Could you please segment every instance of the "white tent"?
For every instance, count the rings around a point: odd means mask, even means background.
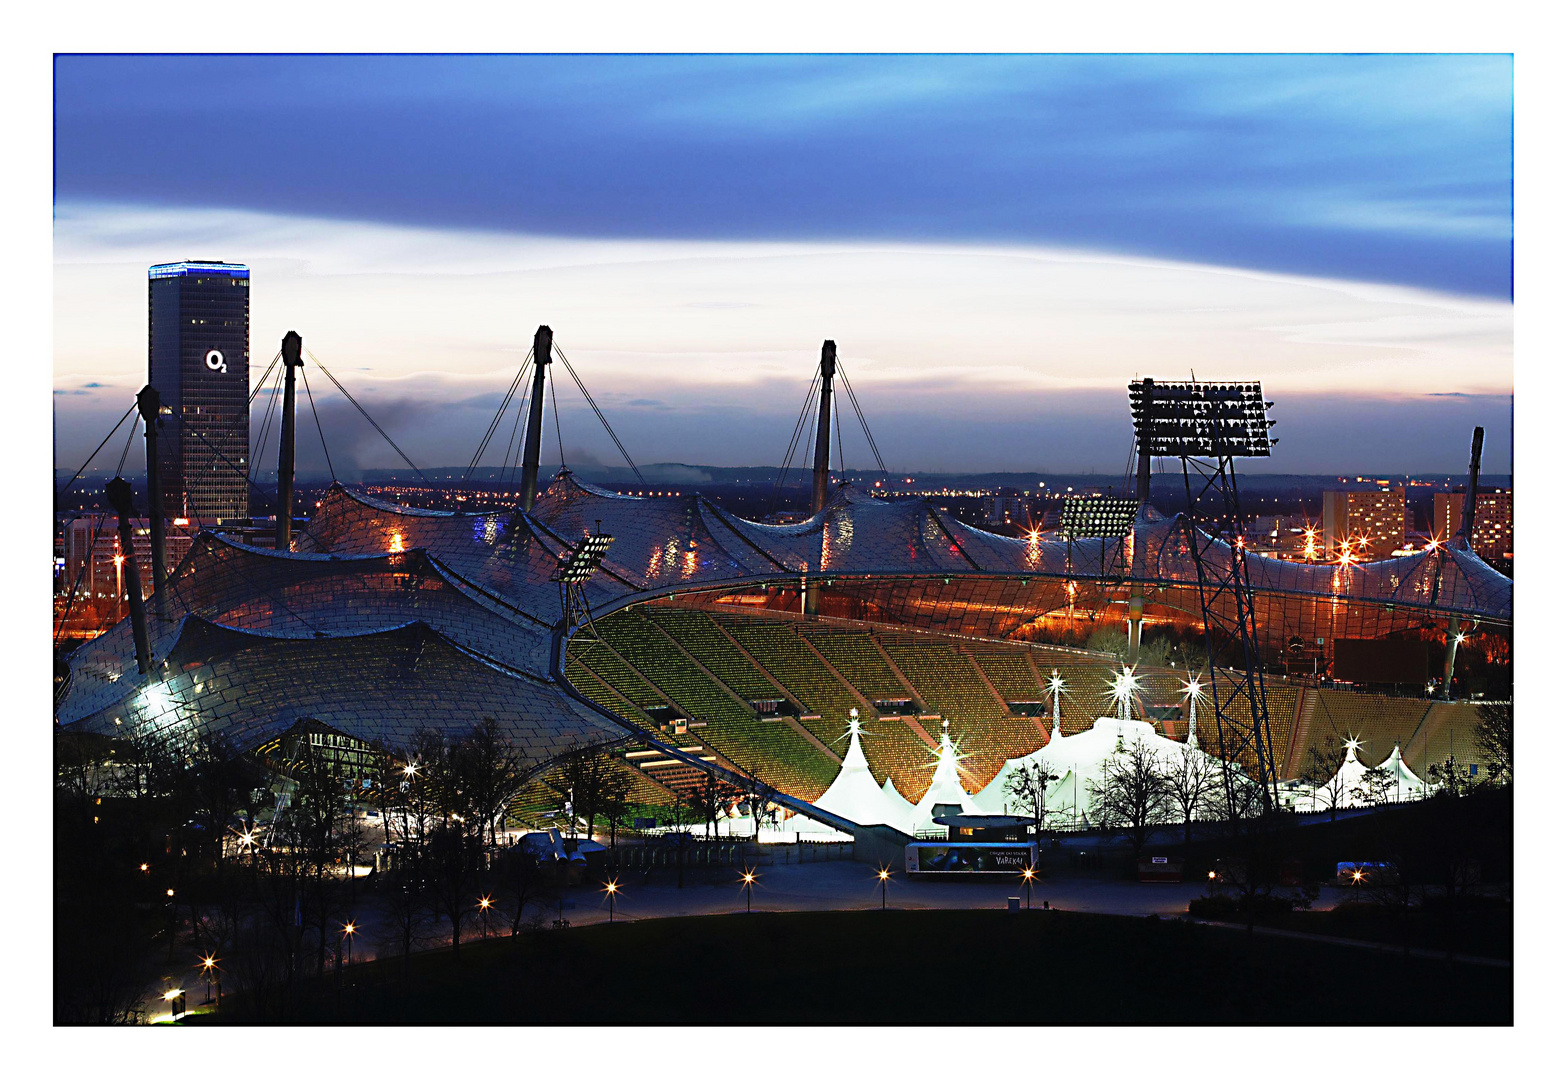
[[[914,804],[905,799],[893,784],[891,776],[889,774],[881,788],[882,792],[894,809],[900,815],[900,820],[912,821],[915,809]]]
[[[1296,808],[1321,811],[1336,806],[1341,809],[1354,805],[1365,805],[1363,801],[1353,802],[1353,793],[1361,784],[1368,769],[1358,758],[1356,751],[1359,743],[1352,739],[1346,742],[1344,759],[1334,776],[1320,787],[1297,802]]]
[[[988,813],[1006,813],[1010,798],[1006,790],[1009,779],[1026,764],[1040,763],[1059,777],[1046,796],[1051,809],[1077,816],[1087,813],[1090,801],[1089,782],[1102,779],[1106,760],[1120,750],[1136,744],[1147,746],[1166,767],[1178,764],[1186,751],[1181,743],[1161,736],[1147,721],[1101,717],[1087,730],[1071,735],[1055,737],[1041,749],[1023,757],[1008,760],[994,779],[973,798]]]
[[[1429,794],[1428,787],[1404,762],[1399,745],[1395,743],[1392,751],[1388,757],[1378,768],[1394,777],[1394,782],[1390,790],[1390,797],[1399,802],[1423,799]]]
[[[938,805],[958,805],[963,814],[980,815],[987,813],[963,787],[958,768],[956,747],[944,727],[941,737],[939,755],[931,785],[915,806],[910,826],[913,833],[937,828],[933,816],[933,808]]]
[[[911,806],[899,797],[900,806],[888,799],[883,788],[876,784],[860,744],[859,720],[850,720],[850,743],[839,772],[825,793],[813,802],[816,806],[862,825],[886,824],[905,832],[909,830]]]

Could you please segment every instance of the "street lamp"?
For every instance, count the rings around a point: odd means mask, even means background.
[[[209,954],[200,958],[201,962],[201,971],[207,983],[208,991],[205,1001],[211,1003],[213,996],[213,984],[218,975],[217,958]],[[219,987],[218,993],[219,1003],[221,1000],[221,990]]]
[[[618,881],[613,879],[605,883],[604,887],[609,901],[609,920],[612,924],[614,920],[614,912],[615,898],[618,891]]]
[[[886,909],[886,897],[887,883],[890,875],[888,868],[884,867],[878,871],[878,878],[880,882],[882,895],[881,902],[882,911]]]
[[[481,916],[482,936],[487,939],[488,933],[488,915],[490,910],[493,905],[493,899],[488,895],[479,897],[478,906],[481,912]]]
[[[182,987],[168,990],[163,995],[163,999],[170,1003],[171,1013],[170,1017],[171,1021],[179,1019],[185,1012],[185,992]]]
[[[1027,907],[1031,909],[1031,890],[1032,882],[1035,876],[1035,870],[1033,865],[1030,865],[1021,872],[1025,882],[1027,901],[1026,900]]]
[[[743,883],[746,895],[747,903],[747,912],[751,913],[751,891],[756,878],[754,870],[748,868],[744,872],[741,879]]]

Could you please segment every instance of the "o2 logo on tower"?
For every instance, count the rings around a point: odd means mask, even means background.
[[[205,356],[205,364],[208,369],[217,372],[227,373],[227,364],[223,354],[219,349],[210,349]]]

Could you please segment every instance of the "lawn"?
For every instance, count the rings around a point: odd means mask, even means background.
[[[1277,938],[1171,920],[1050,912],[872,910],[692,917],[538,932],[411,958],[350,966],[340,994],[333,979],[306,986],[293,1008],[252,995],[226,995],[222,1016],[192,1017],[192,1023],[577,1024],[615,1025],[780,1024],[1510,1024],[1513,1015],[1511,970],[1441,962],[1324,943]]]

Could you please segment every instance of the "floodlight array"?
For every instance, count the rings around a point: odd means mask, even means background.
[[[1136,498],[1071,496],[1063,503],[1060,528],[1062,536],[1069,540],[1088,538],[1121,538],[1131,529],[1139,504]]]
[[[592,534],[559,556],[557,571],[552,580],[568,585],[579,585],[588,581],[599,568],[614,537],[606,534]]]
[[[1273,402],[1264,401],[1261,382],[1154,382],[1132,382],[1129,387],[1134,426],[1139,448],[1153,457],[1213,458],[1267,457],[1276,441],[1268,433],[1275,422],[1266,415]]]

